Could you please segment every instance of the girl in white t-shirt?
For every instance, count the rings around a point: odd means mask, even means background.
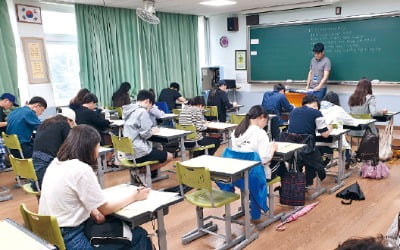
[[[84,233],[84,225],[91,218],[98,224],[105,222],[105,216],[119,210],[129,204],[136,201],[146,199],[150,189],[140,189],[133,191],[124,193],[123,196],[110,200],[106,199],[94,173],[91,165],[96,165],[98,152],[100,144],[100,135],[93,127],[86,125],[78,125],[72,129],[59,150],[57,156],[48,167],[44,176],[39,204],[39,214],[55,216],[61,229],[65,244],[67,249],[93,249]],[[132,242],[131,249],[152,249],[152,245],[145,230],[139,227],[135,227],[132,231]]]
[[[264,108],[260,105],[254,105],[249,111],[246,115],[245,119],[241,122],[232,134],[232,149],[236,151],[245,152],[257,152],[260,157],[265,170],[266,178],[269,179],[274,178],[276,173],[272,174],[271,172],[270,163],[275,151],[277,150],[277,143],[271,142],[264,128],[267,124],[268,120],[268,114]]]

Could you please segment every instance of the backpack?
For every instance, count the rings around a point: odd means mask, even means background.
[[[372,132],[370,128],[367,128],[364,135],[361,140],[358,150],[356,152],[356,159],[358,162],[365,161],[369,160],[373,162],[373,166],[377,164],[379,160],[379,137],[373,133]]]

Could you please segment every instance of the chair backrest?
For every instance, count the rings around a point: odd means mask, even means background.
[[[191,140],[196,140],[197,138],[197,133],[195,125],[193,124],[186,125],[176,124],[176,129],[188,131],[193,132],[185,137],[188,139]]]
[[[22,159],[16,158],[12,155],[10,154],[9,156],[13,171],[15,172],[15,174],[23,178],[29,179],[35,181],[39,180],[38,179],[36,175],[36,174],[33,163],[31,158],[26,159]]]
[[[218,110],[217,106],[207,106],[205,107],[205,111],[204,115],[210,117],[216,117],[218,121]]]
[[[52,244],[56,246],[61,250],[65,250],[66,249],[62,235],[56,217],[53,216],[41,215],[36,214],[30,211],[26,208],[25,204],[20,204],[20,211],[22,215],[24,221],[25,227],[40,237]]]
[[[21,146],[17,135],[15,134],[7,134],[3,132],[2,133],[2,137],[5,145],[9,153],[11,149],[19,150],[21,157],[24,158],[22,151],[22,147]]]
[[[155,105],[161,110],[165,113],[171,113],[171,111],[170,111],[168,106],[166,102],[155,102]]]
[[[113,135],[111,135],[111,138],[114,150],[117,151],[127,154],[134,154],[134,150],[133,148],[131,139],[127,137],[120,137]]]
[[[372,115],[370,114],[350,114],[353,118],[360,119],[371,119],[372,117]]]
[[[230,117],[230,122],[233,124],[239,124],[246,118],[244,117],[246,116],[242,115],[231,114]]]
[[[172,109],[172,113],[179,116],[182,110],[180,109]]]
[[[204,167],[194,167],[196,168],[185,166],[180,162],[176,162],[177,172],[178,183],[181,185],[186,185],[193,188],[200,189],[204,189],[209,191],[210,193],[212,190],[211,179],[209,169]]]

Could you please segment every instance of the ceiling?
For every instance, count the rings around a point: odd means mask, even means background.
[[[215,15],[231,13],[240,13],[245,14],[252,13],[265,12],[267,8],[279,8],[283,6],[302,7],[311,7],[308,5],[316,6],[329,4],[339,0],[235,0],[237,4],[228,6],[216,7],[201,5],[199,3],[206,0],[156,0],[155,7],[156,11],[165,12],[187,14],[210,16]],[[143,0],[47,0],[50,2],[78,3],[111,7],[126,8],[130,8],[135,9],[139,7],[143,7]]]

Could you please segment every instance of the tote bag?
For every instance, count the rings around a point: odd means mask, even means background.
[[[392,158],[393,154],[391,147],[391,145],[393,137],[393,119],[391,119],[388,123],[383,134],[380,136],[379,141],[380,148],[379,149],[379,159],[383,161],[384,161],[388,160]]]

